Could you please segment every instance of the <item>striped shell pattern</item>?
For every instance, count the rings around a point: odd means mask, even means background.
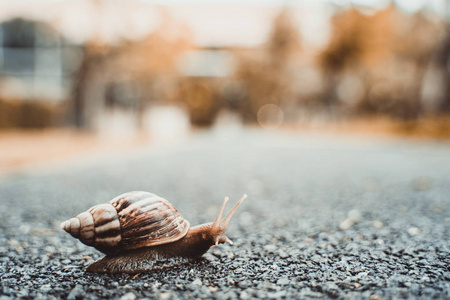
[[[126,193],[119,196],[104,204],[97,205],[73,218],[62,223],[60,227],[88,246],[92,246],[106,254],[118,253],[122,250],[128,250],[170,243],[178,240],[185,236],[190,227],[189,222],[185,220],[173,205],[163,198],[151,193],[138,191]]]

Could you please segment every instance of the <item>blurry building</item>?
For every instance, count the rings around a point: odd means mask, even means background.
[[[0,76],[1,84],[0,96],[7,98],[24,99],[29,100],[38,99],[50,101],[59,101],[67,98],[71,74],[76,66],[76,50],[72,48],[56,30],[46,23],[15,18],[0,24]]]

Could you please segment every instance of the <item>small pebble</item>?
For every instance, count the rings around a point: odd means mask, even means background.
[[[202,285],[202,281],[198,278],[194,280],[193,283],[195,285],[201,286]]]
[[[281,285],[284,286],[289,284],[290,282],[291,281],[287,278],[281,278],[277,280],[277,285]]]
[[[384,227],[384,223],[382,221],[378,220],[375,220],[372,222],[372,226],[375,228],[379,229]]]
[[[160,299],[170,299],[172,297],[172,293],[168,292],[162,292],[164,293],[160,293],[159,296]]]
[[[46,285],[42,285],[39,290],[43,293],[47,293],[52,290],[52,288],[50,284],[44,284]]]
[[[360,222],[362,218],[361,212],[357,209],[353,209],[348,212],[348,216],[345,220],[340,223],[339,228],[344,231],[349,229],[354,225]]]
[[[69,300],[73,300],[82,298],[84,294],[84,290],[82,285],[81,284],[77,284],[71,291],[68,296],[67,299]]]
[[[136,299],[136,295],[134,293],[130,292],[129,292],[125,294],[121,297],[120,296],[120,300],[134,300]]]
[[[415,227],[412,227],[408,228],[407,232],[412,236],[418,235],[420,232],[419,228]]]

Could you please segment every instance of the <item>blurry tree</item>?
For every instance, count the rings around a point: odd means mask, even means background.
[[[162,22],[154,31],[141,40],[124,40],[117,45],[107,45],[97,38],[85,44],[83,48],[83,59],[73,87],[73,111],[76,126],[83,128],[92,128],[92,119],[98,111],[108,107],[114,109],[115,103],[123,108],[127,106],[137,114],[137,126],[141,126],[143,113],[151,101],[169,101],[175,97],[172,91],[177,79],[176,63],[180,54],[191,47],[190,38],[183,26],[175,22],[165,11],[161,10]]]
[[[326,87],[320,102],[331,110],[340,104],[337,95],[337,88],[344,73],[349,71],[356,72],[357,76],[364,77],[364,70],[372,67],[378,64],[387,57],[389,48],[389,42],[392,35],[392,16],[395,8],[391,7],[385,10],[380,11],[372,15],[365,15],[353,8],[337,13],[332,19],[332,34],[328,45],[323,52],[319,54],[318,59],[319,65],[322,71]]]
[[[212,124],[218,112],[221,105],[221,100],[222,98],[216,81],[210,78],[198,77],[186,77],[180,79],[179,84],[177,98],[181,100],[187,107],[190,115],[190,120],[193,125],[208,126]]]
[[[445,36],[442,41],[439,47],[435,58],[435,62],[438,67],[443,78],[442,78],[445,86],[445,90],[439,102],[438,111],[445,113],[450,113],[450,52],[450,15],[448,20],[445,26]],[[449,8],[450,6],[450,0],[449,2]]]
[[[447,0],[446,7],[447,12],[446,17],[445,38],[441,46],[441,55],[438,55],[438,61],[442,67],[444,75],[444,80],[446,87],[445,93],[441,102],[441,107],[444,112],[450,113],[450,54],[450,0]]]
[[[244,115],[244,119],[248,121],[255,121],[257,116],[258,110],[264,105],[270,103],[281,105],[286,101],[290,101],[293,97],[293,90],[292,73],[294,66],[293,62],[300,50],[300,37],[297,29],[292,19],[288,8],[284,8],[274,20],[272,31],[267,43],[263,48],[249,51],[242,51],[238,52],[238,65],[236,71],[235,77],[244,90],[245,95],[245,99],[242,104],[242,110]]]
[[[162,10],[161,12],[163,20],[156,30],[140,41],[132,42],[128,42],[123,45],[123,50],[116,61],[118,70],[123,70],[128,73],[131,78],[138,83],[139,89],[140,104],[139,114],[144,113],[147,106],[153,102],[168,103],[177,101],[177,84],[179,77],[177,64],[181,54],[188,50],[193,48],[190,33],[183,25],[175,21],[166,11]],[[142,114],[139,119],[142,121]]]
[[[441,39],[440,28],[439,24],[428,19],[420,12],[413,15],[407,15],[403,14],[399,11],[397,11],[394,33],[391,49],[393,58],[396,64],[401,63],[407,66],[406,70],[410,69],[410,74],[403,77],[405,85],[401,98],[396,101],[394,105],[397,109],[394,111],[394,115],[406,119],[416,119],[424,112],[423,105],[423,101],[427,101],[427,99],[422,99],[422,91],[424,84],[425,75],[435,55]],[[406,81],[409,76],[409,82]]]
[[[422,89],[424,85],[424,78],[431,62],[440,39],[439,26],[424,17],[422,13],[408,15],[401,12],[393,5],[372,15],[365,15],[354,9],[344,11],[336,15],[332,20],[333,32],[328,46],[319,56],[319,62],[327,88],[322,98],[322,104],[332,108],[345,104],[359,113],[380,114],[385,114],[403,119],[415,119],[423,113]],[[347,99],[340,99],[337,91],[345,77],[349,73],[357,77],[363,84],[364,93],[356,103],[348,103]]]
[[[82,128],[87,129],[89,126],[87,119],[88,109],[86,108],[90,95],[88,88],[92,81],[93,80],[94,72],[99,69],[105,58],[105,50],[101,50],[102,46],[93,41],[89,42],[82,46],[81,51],[82,60],[78,69],[74,75],[74,82],[72,88],[72,106],[70,110],[72,121],[77,128],[82,129]]]

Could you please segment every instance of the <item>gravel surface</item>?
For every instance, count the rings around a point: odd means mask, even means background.
[[[0,182],[0,299],[19,298],[51,298],[83,299],[109,298],[134,299],[145,297],[152,299],[193,298],[243,299],[256,298],[348,298],[353,299],[450,298],[450,145],[444,143],[370,139],[270,132],[248,129],[243,131],[200,132],[181,145],[141,150],[118,157],[97,158],[87,163],[76,162],[58,170],[16,175]],[[229,207],[245,192],[249,196],[230,223],[227,234],[235,242],[211,249],[203,258],[192,264],[135,276],[125,275],[98,275],[85,273],[85,267],[103,255],[59,229],[59,223],[97,204],[129,190],[144,190],[153,192],[171,201],[192,225],[213,221],[225,195],[231,196]]]

